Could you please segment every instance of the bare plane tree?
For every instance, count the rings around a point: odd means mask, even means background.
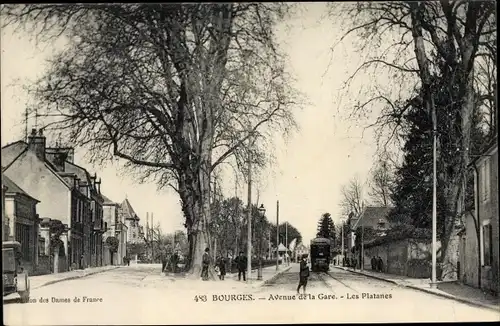
[[[297,92],[291,88],[284,66],[284,58],[275,43],[272,27],[288,13],[289,5],[272,3],[173,4],[49,4],[7,5],[2,7],[2,18],[6,25],[12,25],[49,39],[62,35],[67,37],[68,45],[52,58],[47,73],[29,89],[37,100],[38,115],[47,118],[45,128],[59,133],[73,144],[88,148],[93,163],[102,163],[115,157],[124,159],[131,171],[145,180],[154,180],[159,187],[172,186],[180,195],[189,241],[189,267],[194,276],[198,278],[203,250],[210,242],[210,190],[211,172],[221,163],[233,158],[242,171],[249,154],[254,158],[254,166],[265,164],[265,142],[271,132],[280,130],[285,133],[295,126],[292,112],[297,106]],[[256,141],[251,152],[244,144],[250,136]]]
[[[342,211],[342,215],[346,217],[352,212],[356,217],[360,215],[364,207],[363,196],[363,188],[362,184],[357,176],[351,179],[347,185],[343,185],[341,189],[341,199],[340,206]]]
[[[378,205],[386,207],[390,206],[391,202],[391,192],[393,180],[393,176],[391,164],[389,158],[382,157],[376,161],[375,165],[371,173],[369,184],[369,194],[372,204]]]

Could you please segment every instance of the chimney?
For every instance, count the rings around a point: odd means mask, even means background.
[[[79,189],[80,179],[76,177],[72,180],[74,180],[74,185],[73,185],[75,189]]]
[[[40,128],[37,136],[36,129],[32,129],[31,135],[28,138],[28,148],[34,151],[36,155],[40,160],[45,161],[45,157],[46,139],[44,135],[43,137],[43,130],[44,129]]]
[[[100,188],[101,182],[101,178],[99,178],[99,181],[95,181],[95,185],[98,193],[101,194]]]
[[[92,186],[93,187],[95,188],[96,187],[95,183],[97,178],[96,173],[92,176],[90,176],[90,178]]]
[[[70,148],[67,153],[68,155],[66,160],[70,162],[70,163],[74,163],[74,148]]]

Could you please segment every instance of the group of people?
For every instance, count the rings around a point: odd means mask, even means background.
[[[307,255],[303,255],[300,260],[299,281],[297,289],[297,293],[300,293],[300,289],[302,288],[304,293],[305,293],[308,280],[310,272],[309,267],[307,261]],[[247,262],[247,258],[241,250],[238,256],[234,259],[238,270],[238,281],[242,281],[240,280],[246,281]],[[202,258],[202,269],[201,276],[202,280],[207,281],[209,280],[209,270],[211,262],[210,252],[209,248],[206,248]],[[226,273],[226,260],[222,257],[218,257],[215,262],[214,268],[220,280],[224,280]]]
[[[374,257],[376,256],[372,256],[371,261],[371,268],[373,271],[382,272],[384,271],[384,265],[382,260],[380,256]]]
[[[238,280],[240,281],[242,277],[245,282],[246,280],[247,258],[241,250],[238,257],[235,260],[236,265],[238,270]],[[209,270],[211,262],[210,252],[209,248],[206,248],[202,258],[202,267],[201,278],[205,281],[209,279]],[[220,280],[224,280],[226,273],[226,260],[222,257],[218,257],[215,261],[214,265],[214,269],[218,276]]]

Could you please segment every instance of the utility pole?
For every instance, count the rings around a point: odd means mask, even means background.
[[[150,239],[149,222],[149,212],[147,212],[146,215],[146,236],[145,234],[146,241],[146,245],[147,255],[149,255],[149,251],[148,246],[150,246]]]
[[[286,262],[288,266],[288,223],[286,220],[285,225],[285,240],[286,252],[285,256],[286,258]]]
[[[269,239],[268,243],[269,251],[268,249],[269,255],[269,259],[271,259],[272,252],[271,251],[271,231],[269,228],[268,233],[268,241]]]
[[[25,112],[25,142],[28,142],[28,108],[26,105]]]
[[[251,271],[252,247],[251,249],[252,244],[251,239],[252,241],[252,227],[251,222],[252,224],[251,218],[252,214],[251,209],[251,194],[252,172],[252,168],[250,152],[249,150],[248,163],[248,191],[247,214],[247,272],[248,270],[247,278],[247,282],[250,282]]]
[[[344,248],[344,222],[342,222],[341,227],[341,250],[342,266],[345,259],[344,253],[345,255]]]
[[[152,262],[154,263],[155,262],[154,255],[154,226],[153,217],[153,213],[151,213],[151,229],[152,233],[151,242],[152,258]]]
[[[277,202],[276,220],[277,228],[276,239],[277,243],[276,252],[276,270],[279,270],[279,251],[278,253],[279,245],[279,199]]]
[[[360,268],[363,272],[364,268],[364,226],[362,223],[361,228],[361,257],[360,262],[361,266]]]
[[[437,118],[436,109],[434,104],[432,104],[433,140],[433,187],[432,210],[432,271],[431,282],[430,284],[431,288],[437,288],[436,272],[437,256]]]

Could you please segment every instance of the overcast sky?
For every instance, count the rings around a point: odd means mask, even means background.
[[[320,18],[325,12],[325,3],[309,3],[307,12],[287,22],[291,28],[279,27],[277,31],[284,49],[290,58],[290,68],[298,81],[296,86],[307,95],[310,104],[295,116],[301,129],[285,142],[277,138],[275,155],[278,163],[264,171],[259,182],[259,200],[267,209],[267,216],[272,221],[276,221],[276,201],[280,200],[280,222],[288,221],[301,231],[306,243],[315,236],[317,222],[322,213],[330,212],[336,222],[339,218],[340,187],[356,174],[364,182],[371,167],[375,148],[373,139],[368,132],[361,138],[363,128],[353,123],[347,124],[343,118],[348,112],[337,111],[340,85],[355,69],[360,56],[352,51],[348,41],[341,50],[335,53],[329,71],[324,75],[331,57],[330,47],[339,36],[340,32],[334,22]],[[52,52],[51,47],[39,48],[25,35],[13,34],[9,28],[1,30],[1,80],[2,146],[23,138],[25,126],[21,122],[28,95],[19,87],[8,86],[13,83],[34,78],[44,72],[44,62]],[[177,194],[169,189],[158,192],[154,184],[139,185],[129,178],[119,175],[115,167],[109,166],[105,168],[95,167],[85,162],[82,152],[77,150],[75,161],[102,178],[102,192],[113,201],[121,202],[127,197],[145,224],[146,212],[152,212],[164,231],[182,229],[183,219]],[[228,174],[225,179],[225,194],[229,196],[235,193],[234,178]],[[242,183],[237,189],[246,204],[246,188]],[[257,195],[257,188],[252,192]]]

